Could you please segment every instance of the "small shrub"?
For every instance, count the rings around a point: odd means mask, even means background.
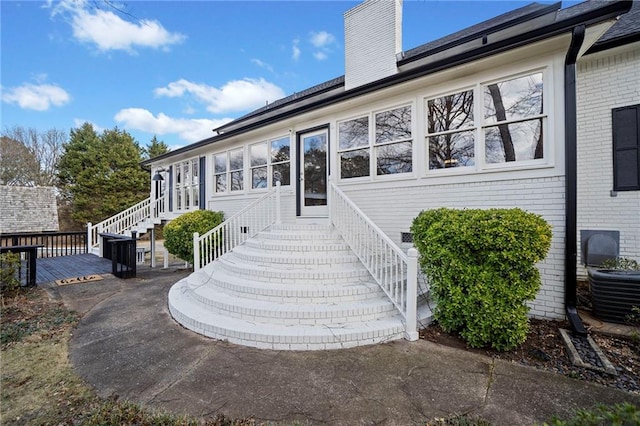
[[[197,210],[195,211],[186,213],[168,223],[164,228],[164,246],[170,253],[187,262],[193,262],[193,235],[196,231],[201,235],[214,228],[224,221],[224,216],[223,212],[219,212],[207,210]]]
[[[0,255],[0,293],[1,297],[13,295],[20,287],[20,281],[18,276],[18,272],[20,267],[20,255],[16,253],[4,253]]]
[[[457,210],[444,208],[422,212],[414,220],[411,229],[414,235],[414,243],[420,254],[420,264],[430,282],[433,295],[436,302],[434,316],[446,332],[458,332],[471,347],[491,346],[498,350],[510,350],[524,342],[528,329],[528,308],[526,301],[534,299],[541,285],[539,272],[535,265],[545,257],[550,245],[552,235],[550,225],[539,216],[519,209]]]
[[[589,410],[582,409],[577,411],[569,420],[562,420],[554,416],[550,423],[544,423],[545,426],[589,426],[612,425],[618,426],[635,425],[640,424],[640,409],[634,405],[627,403],[622,403],[611,406],[600,404]]]
[[[640,271],[640,264],[636,260],[624,257],[617,257],[617,258],[605,260],[600,266],[600,268],[605,269],[611,270],[630,271]]]

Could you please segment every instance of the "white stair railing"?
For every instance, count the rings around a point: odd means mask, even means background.
[[[418,340],[417,323],[417,292],[418,254],[416,248],[410,248],[407,255],[361,211],[334,183],[330,183],[329,199],[330,203],[330,221],[374,278],[384,292],[394,304],[405,319],[405,339]]]
[[[256,200],[216,227],[201,236],[197,233],[193,234],[194,256],[193,264],[195,272],[248,239],[254,236],[271,225],[280,223],[280,182],[276,181],[276,186],[263,196]]]
[[[87,226],[90,247],[97,247],[99,244],[99,234],[104,233],[117,234],[121,234],[133,228],[140,223],[148,219],[155,219],[161,217],[165,212],[166,201],[165,196],[154,200],[148,198],[125,210],[94,225],[90,223]]]

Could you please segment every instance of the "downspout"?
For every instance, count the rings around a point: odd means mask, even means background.
[[[577,266],[577,117],[576,94],[576,65],[577,57],[585,36],[585,25],[580,25],[573,28],[572,39],[565,59],[564,86],[565,122],[565,194],[566,198],[565,225],[565,305],[566,315],[574,332],[581,336],[586,336],[587,332],[577,312],[576,270]]]

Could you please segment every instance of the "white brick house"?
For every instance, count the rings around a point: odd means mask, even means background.
[[[224,211],[227,218],[245,214],[249,205],[280,193],[277,217],[264,234],[251,235],[260,222],[241,222],[226,229],[224,239],[242,243],[214,262],[200,266],[200,258],[194,259],[197,272],[173,288],[169,296],[171,313],[181,324],[203,334],[253,346],[280,349],[322,349],[373,343],[405,335],[416,337],[407,324],[417,313],[406,309],[405,284],[411,279],[402,253],[401,277],[388,287],[375,279],[402,314],[400,330],[386,314],[390,306],[364,294],[363,287],[344,289],[356,281],[367,288],[366,280],[347,252],[351,249],[363,263],[404,246],[401,238],[421,210],[439,207],[471,208],[518,207],[542,215],[553,227],[552,249],[539,266],[544,286],[531,306],[531,315],[546,318],[568,317],[576,328],[582,327],[574,307],[578,228],[601,226],[621,229],[623,252],[638,255],[638,190],[609,198],[611,168],[591,165],[593,149],[601,159],[611,151],[611,144],[579,126],[603,121],[602,112],[638,101],[638,47],[618,54],[617,69],[599,66],[599,53],[582,57],[630,7],[628,2],[586,2],[567,9],[534,3],[408,51],[401,48],[402,1],[368,0],[345,13],[346,75],[284,98],[216,129],[214,136],[145,162],[152,170],[151,214],[168,220],[187,211],[204,208]],[[350,225],[367,216],[365,228],[381,231],[384,248],[362,254],[354,244],[340,245],[343,237],[348,243]],[[604,96],[593,94],[589,78],[599,85],[624,69],[629,88],[614,101],[604,104]],[[603,222],[593,218],[605,200],[618,210]],[[594,194],[590,188],[588,168],[594,167],[598,182],[608,182]],[[359,219],[346,219],[335,211],[338,205],[348,205]],[[218,257],[210,239],[202,255],[208,260]],[[386,263],[374,266],[386,277],[398,272]],[[429,311],[418,307],[417,319],[429,323]],[[575,64],[578,60],[578,108],[575,104]],[[584,97],[603,99],[602,110]],[[603,89],[610,96],[619,88]],[[600,197],[592,208],[590,197]],[[330,301],[317,300],[326,293]]]
[[[614,115],[622,109],[636,114],[636,148],[638,143],[640,108],[640,2],[635,1],[629,12],[596,43],[578,63],[578,88],[577,93],[578,115],[578,139],[577,154],[578,179],[577,194],[577,218],[578,230],[611,230],[619,232],[620,256],[640,259],[640,183],[637,176],[639,149],[621,154],[633,162],[635,154],[635,184],[614,182],[614,156],[613,125]],[[584,276],[587,271],[579,265],[579,275]],[[629,165],[621,164],[616,167],[629,170]]]

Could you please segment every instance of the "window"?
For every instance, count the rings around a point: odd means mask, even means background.
[[[175,163],[173,166],[175,186],[175,197],[177,210],[190,210],[199,206],[199,160],[195,158],[186,161]]]
[[[474,106],[472,89],[427,101],[427,125],[429,161],[429,169],[437,169],[470,166],[475,165],[475,129],[473,112]]]
[[[244,177],[243,173],[244,159],[244,151],[242,147],[238,149],[233,150],[223,153],[215,154],[213,158],[214,162],[214,187],[216,193],[224,193],[228,191],[241,191],[244,187]]]
[[[539,72],[520,77],[488,84],[478,85],[474,88],[427,100],[427,141],[429,170],[474,166],[479,169],[489,165],[517,162],[536,161],[544,158],[543,124],[546,117],[543,110],[543,74]],[[475,112],[480,114],[483,121],[479,124]],[[478,100],[482,100],[482,105],[477,105]]]
[[[340,168],[340,175],[342,179],[362,177],[371,175],[371,158],[375,160],[374,164],[377,176],[412,172],[412,113],[410,105],[373,114],[373,129],[370,128],[370,116],[365,116],[338,123],[338,145]]]
[[[543,134],[542,129],[543,111],[542,72],[483,86],[485,127],[484,131],[485,151],[485,160],[487,164],[539,159],[543,158]]]
[[[640,190],[640,104],[637,105],[613,109],[612,114],[613,140],[613,172],[614,190],[619,191]]]
[[[290,185],[290,144],[289,137],[282,138],[251,145],[250,150],[251,187],[255,189],[268,187],[268,176],[271,176],[271,185],[275,185],[276,180],[280,180],[281,185]]]

